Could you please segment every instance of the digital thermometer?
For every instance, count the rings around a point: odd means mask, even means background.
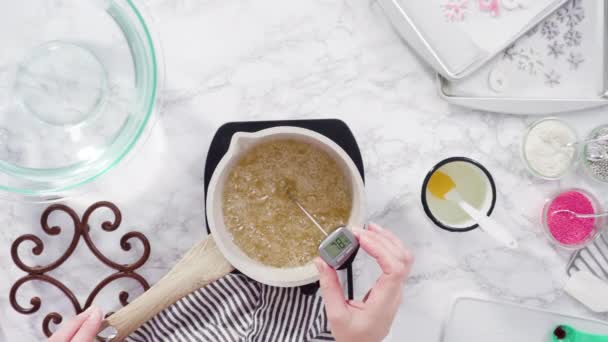
[[[357,251],[359,246],[359,242],[351,231],[346,226],[340,226],[330,234],[328,234],[315,218],[294,198],[290,196],[292,200],[325,236],[318,249],[320,257],[330,266],[335,269],[338,269],[344,265]]]
[[[344,263],[348,261],[357,250],[359,245],[358,241],[352,232],[344,226],[340,226],[322,241],[319,247],[319,255],[328,265],[335,269],[339,269]]]

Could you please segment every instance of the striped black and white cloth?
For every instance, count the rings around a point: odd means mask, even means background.
[[[252,342],[261,341],[334,341],[328,329],[326,316],[321,297],[317,294],[310,295],[303,293],[301,288],[282,288],[267,286],[254,281],[241,274],[230,274],[182,299],[142,326],[127,339],[134,342],[171,341],[177,342],[188,341],[219,341],[223,342],[242,341]]]

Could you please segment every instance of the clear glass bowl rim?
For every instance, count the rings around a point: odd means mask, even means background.
[[[137,26],[134,38],[128,34],[134,35],[133,31],[124,29],[135,62],[136,58],[132,39],[141,39],[140,47],[146,55],[143,61],[144,67],[142,72],[137,70],[138,66],[136,62],[135,69],[138,84],[142,81],[142,77],[146,81],[143,86],[145,95],[141,101],[143,105],[139,107],[143,114],[137,117],[137,121],[126,122],[135,126],[130,133],[111,143],[99,159],[56,169],[32,169],[17,167],[0,161],[0,171],[6,173],[19,181],[26,180],[26,184],[8,185],[0,184],[0,190],[17,195],[28,197],[52,197],[59,196],[63,193],[75,189],[91,182],[111,169],[121,161],[134,147],[144,132],[155,110],[157,104],[160,73],[159,67],[160,63],[156,46],[159,38],[154,37],[146,22],[146,17],[141,9],[136,6],[132,0],[120,0],[118,4],[127,8],[128,14],[136,19],[127,23]],[[112,5],[108,10],[108,14],[114,17],[126,15],[116,8],[117,2],[107,2]],[[67,176],[70,172],[73,175]]]

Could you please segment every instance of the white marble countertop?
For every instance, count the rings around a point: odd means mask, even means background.
[[[81,211],[96,200],[112,200],[122,208],[123,224],[117,233],[104,233],[94,228],[93,238],[108,255],[129,255],[120,250],[118,240],[131,227],[148,235],[152,245],[151,259],[140,271],[151,283],[157,281],[204,232],[203,188],[202,181],[205,156],[214,131],[224,122],[238,120],[340,118],[350,126],[360,145],[366,169],[369,219],[393,230],[415,253],[417,260],[404,294],[403,304],[387,341],[438,341],[442,323],[455,296],[470,294],[588,316],[593,315],[562,291],[568,254],[550,245],[539,226],[539,213],[546,197],[561,188],[579,186],[593,191],[607,206],[608,190],[584,178],[581,171],[559,182],[540,181],[529,175],[519,157],[519,143],[526,126],[536,118],[490,114],[449,106],[437,96],[433,73],[402,43],[374,1],[348,1],[148,0],[147,5],[155,20],[152,26],[162,37],[166,66],[165,107],[146,143],[97,183],[95,189],[64,202]],[[438,230],[426,217],[420,203],[420,187],[427,170],[446,156],[463,155],[480,161],[493,173],[499,193],[495,215],[511,228],[522,248],[510,252],[496,245],[480,231],[458,234]],[[56,309],[68,316],[73,315],[68,302],[54,289],[46,285],[29,285],[19,294],[20,303],[25,306],[33,294],[40,294],[44,304],[39,312],[27,317],[16,313],[7,303],[9,286],[24,274],[10,262],[10,245],[19,235],[30,233],[42,236],[38,218],[46,205],[2,202],[0,213],[0,265],[3,269],[0,284],[0,325],[10,340],[41,340],[40,326],[44,315]],[[72,286],[82,302],[95,283],[111,272],[91,256],[81,243],[73,259],[52,274]],[[603,122],[603,109],[564,115],[583,134]],[[358,297],[366,291],[378,269],[362,256],[356,263],[356,290]],[[43,237],[48,243],[45,258],[52,259],[67,247],[66,237]],[[119,306],[115,294],[98,302],[106,311]]]

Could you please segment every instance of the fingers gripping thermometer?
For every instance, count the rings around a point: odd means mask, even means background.
[[[353,233],[345,226],[340,226],[329,235],[326,231],[312,215],[290,194],[289,197],[318,229],[322,232],[325,237],[321,243],[318,249],[320,257],[330,266],[335,269],[338,269],[342,266],[355,254],[358,249],[359,243]]]

